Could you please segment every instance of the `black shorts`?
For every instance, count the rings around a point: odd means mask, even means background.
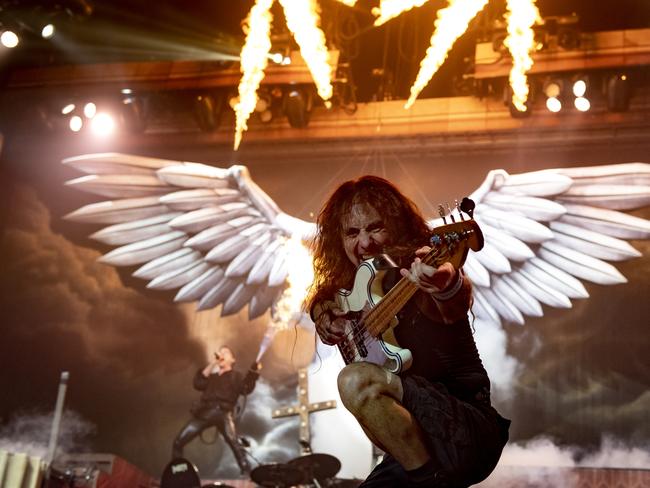
[[[462,401],[450,394],[442,383],[432,383],[418,376],[407,376],[402,378],[404,392],[403,404],[412,414],[424,432],[430,454],[440,473],[440,483],[432,483],[431,486],[450,487],[464,487],[480,482],[490,474],[499,460],[502,450],[508,439],[509,420],[503,418],[489,403],[489,397],[473,402]],[[406,473],[392,457],[386,456],[383,462],[378,465],[362,486],[409,486],[403,483]]]

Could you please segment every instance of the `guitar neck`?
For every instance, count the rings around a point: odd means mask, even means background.
[[[457,270],[461,268],[466,259],[469,248],[475,251],[481,250],[484,243],[482,233],[474,220],[463,220],[455,222],[436,229],[435,234],[431,237],[432,249],[421,259],[424,264],[438,268],[442,263],[450,262]],[[372,335],[376,337],[387,330],[394,318],[418,289],[416,285],[408,279],[403,277],[381,300],[368,314],[364,320],[366,330]]]
[[[365,319],[366,329],[371,335],[376,336],[386,331],[390,325],[393,319],[415,293],[418,289],[417,285],[404,276],[398,282],[367,315]],[[440,253],[438,249],[432,249],[426,256],[421,259],[423,263],[437,268],[444,260],[444,255]]]

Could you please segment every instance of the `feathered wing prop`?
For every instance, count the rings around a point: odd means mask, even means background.
[[[148,288],[177,290],[176,301],[198,301],[199,310],[223,305],[222,315],[232,315],[248,305],[250,319],[259,316],[279,302],[287,283],[292,242],[309,239],[316,231],[315,225],[284,214],[252,180],[243,165],[224,169],[201,164],[110,153],[78,156],[63,162],[89,174],[67,184],[112,199],[80,208],[66,217],[70,220],[110,225],[90,237],[118,247],[101,258],[102,262],[117,266],[141,265],[132,275],[149,280]],[[470,253],[463,268],[475,285],[474,311],[479,318],[498,324],[504,321],[524,324],[524,316],[542,316],[542,303],[552,307],[571,308],[571,299],[589,297],[581,280],[602,284],[615,284],[627,281],[609,261],[620,261],[641,255],[625,239],[650,239],[650,222],[621,212],[650,205],[650,164],[639,163],[587,167],[555,169],[511,175],[502,170],[493,170],[471,197],[477,203],[474,215],[484,234],[486,244],[480,253]],[[296,304],[300,303],[303,291],[297,291]],[[440,219],[430,221],[432,227],[442,223]]]
[[[650,221],[620,212],[650,205],[650,165],[644,162],[612,165],[555,169],[511,175],[502,170],[493,170],[471,197],[476,203],[475,218],[484,233],[485,247],[480,253],[470,253],[463,268],[475,285],[474,313],[482,319],[498,323],[502,320],[519,324],[524,324],[524,316],[538,317],[544,315],[541,304],[561,308],[571,308],[571,299],[588,298],[588,293],[581,280],[604,285],[624,283],[627,279],[609,261],[622,261],[641,255],[625,239],[650,239]]]
[[[315,225],[287,215],[253,182],[245,166],[232,166],[226,169],[201,164],[111,153],[86,155],[65,159],[63,163],[89,174],[66,183],[82,190],[112,199],[85,206],[67,215],[67,220],[109,225],[90,236],[95,240],[117,247],[99,259],[104,263],[116,266],[139,266],[132,275],[149,281],[148,287],[154,289],[178,289],[175,301],[197,301],[199,311],[222,305],[222,316],[237,313],[247,305],[250,319],[256,318],[275,306],[284,294],[289,276],[289,253],[294,260],[296,242],[309,239],[315,231]]]

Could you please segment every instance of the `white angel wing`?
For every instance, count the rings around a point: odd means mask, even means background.
[[[479,317],[498,323],[502,320],[519,324],[524,324],[524,316],[543,316],[542,304],[553,307],[570,308],[572,299],[589,297],[582,280],[604,285],[625,283],[627,279],[609,261],[621,261],[641,256],[625,239],[650,239],[650,221],[620,212],[650,205],[650,163],[631,163],[615,165],[554,169],[511,175],[502,170],[492,170],[479,188],[470,197],[477,203],[474,216],[484,234],[485,246],[481,252],[469,254],[464,269],[475,285],[474,313]],[[440,219],[431,223],[439,225]]]
[[[222,305],[222,315],[234,314],[247,305],[250,319],[258,317],[275,304],[285,289],[288,273],[288,260],[292,239],[308,240],[316,231],[315,225],[287,215],[253,182],[245,166],[232,166],[227,169],[200,164],[113,153],[85,155],[66,159],[63,163],[88,174],[66,183],[71,186],[106,197],[112,200],[87,205],[67,215],[67,220],[110,225],[91,235],[93,239],[117,247],[99,260],[114,266],[139,266],[132,275],[149,281],[147,287],[155,289],[178,289],[175,301],[198,301],[199,310]]]

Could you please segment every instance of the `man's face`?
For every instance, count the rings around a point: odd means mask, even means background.
[[[383,251],[384,246],[390,243],[390,236],[378,211],[372,206],[365,204],[354,204],[348,216],[344,219],[342,231],[342,239],[344,248],[347,256],[356,267],[364,260],[379,254]]]
[[[230,367],[234,364],[235,360],[234,356],[231,350],[227,347],[221,347],[219,350],[219,367]]]

